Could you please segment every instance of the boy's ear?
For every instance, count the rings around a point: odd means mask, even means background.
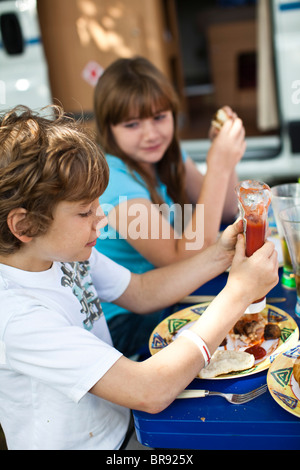
[[[17,208],[12,210],[11,210],[7,218],[7,223],[10,230],[14,236],[24,243],[28,243],[33,238],[23,234],[24,227],[22,223],[23,222],[25,222],[27,212],[26,209],[22,208]]]

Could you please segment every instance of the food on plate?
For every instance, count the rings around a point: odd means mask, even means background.
[[[203,378],[213,378],[225,374],[232,372],[245,370],[253,367],[254,363],[254,356],[250,354],[243,351],[227,350],[217,350],[213,355],[209,365],[201,370],[198,375],[198,377]]]
[[[264,338],[265,340],[274,339],[280,338],[281,334],[281,331],[278,325],[273,323],[269,323],[265,325],[264,332]]]
[[[264,340],[272,340],[280,338],[281,333],[280,327],[275,323],[270,323],[259,313],[254,315],[252,314],[246,314],[236,323],[231,331],[231,335],[236,339],[240,339],[244,343],[248,345],[263,341]]]
[[[254,370],[256,365],[266,360],[271,353],[279,346],[282,336],[286,334],[281,325],[282,317],[276,317],[275,312],[270,314],[264,310],[256,314],[245,314],[239,319],[220,344],[209,365],[200,371],[197,377],[205,379],[233,373],[240,373],[245,370],[250,372]],[[162,339],[165,344],[169,344],[175,339],[182,328],[190,327],[193,322],[189,323],[189,319],[180,320],[175,318],[176,325],[169,320],[167,332],[163,332]],[[300,371],[299,373],[299,382],[300,380]]]
[[[220,108],[215,114],[213,117],[211,124],[217,129],[220,130],[221,128],[228,119],[231,119],[223,108]]]
[[[259,360],[266,356],[267,353],[265,349],[262,347],[256,344],[256,345],[251,346],[244,351],[249,353],[253,355],[255,359],[255,360]]]
[[[294,363],[293,368],[293,374],[295,379],[299,386],[300,388],[300,357],[298,357]]]
[[[234,326],[231,333],[235,338],[239,339],[246,344],[250,344],[251,343],[256,342],[262,339],[264,334],[264,329],[267,322],[261,314],[248,314],[250,315],[245,314]]]

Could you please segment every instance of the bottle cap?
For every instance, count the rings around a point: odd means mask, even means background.
[[[252,304],[246,309],[245,314],[252,314],[261,312],[265,307],[266,305],[266,297],[259,302],[254,303]]]

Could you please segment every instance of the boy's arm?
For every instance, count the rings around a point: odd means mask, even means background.
[[[115,303],[135,313],[145,314],[162,309],[177,302],[183,297],[191,293],[201,285],[225,271],[231,264],[235,248],[237,236],[243,229],[242,221],[240,220],[226,229],[218,242],[200,253],[188,259],[160,268],[152,270],[140,275],[132,274],[131,280],[129,285],[125,292],[115,301]]]
[[[176,397],[194,378],[204,365],[203,357],[198,347],[186,337],[179,337],[164,349],[142,362],[131,361],[122,356],[95,385],[89,392],[108,400],[133,409],[137,409],[153,413],[159,412],[169,405]],[[237,252],[232,265],[227,283],[225,287],[191,328],[198,335],[204,340],[212,355],[227,333],[243,314],[247,306],[257,298],[263,297],[278,281],[278,265],[276,252],[272,243],[267,243],[250,258],[246,258],[243,237],[240,237],[237,246]]]

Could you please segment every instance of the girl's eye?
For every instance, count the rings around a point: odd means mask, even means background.
[[[127,128],[133,128],[137,127],[139,123],[137,122],[139,121],[130,121],[132,122],[128,122],[124,123],[124,127]]]
[[[154,119],[158,121],[161,120],[165,119],[166,115],[166,113],[161,113],[159,114],[154,116]]]

